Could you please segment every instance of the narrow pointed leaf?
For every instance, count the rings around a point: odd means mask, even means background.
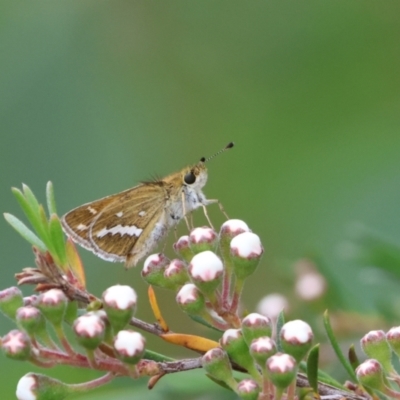
[[[323,317],[324,325],[325,329],[329,340],[336,355],[349,375],[350,375],[351,379],[356,382],[357,378],[355,373],[350,363],[346,358],[341,350],[339,345],[335,337],[330,323],[328,311],[326,310],[324,314],[324,319]]]
[[[285,318],[284,313],[285,312],[281,311],[278,316],[276,325],[277,327],[277,331],[276,340],[277,350],[281,352],[283,351],[282,348],[280,340],[280,332],[282,328],[282,327],[285,323]]]
[[[156,352],[146,349],[144,354],[143,359],[147,359],[159,362],[175,361],[175,359]]]
[[[77,279],[82,290],[86,288],[86,282],[85,273],[81,259],[75,245],[72,240],[68,238],[65,245],[66,249],[66,254],[67,260],[69,267],[76,279]]]
[[[65,246],[64,235],[62,229],[61,224],[57,215],[53,214],[50,219],[49,223],[49,227],[50,239],[53,245],[53,247],[58,258],[60,264],[65,267],[67,263],[66,249]]]
[[[53,183],[50,181],[47,183],[46,190],[46,198],[49,215],[56,214],[57,214],[55,199]]]
[[[182,346],[201,353],[203,354],[209,350],[219,346],[219,343],[215,341],[202,337],[194,335],[183,334],[173,333],[160,334],[160,337],[166,341],[170,343]]]
[[[154,290],[152,286],[149,286],[148,291],[148,295],[150,304],[154,315],[158,323],[164,332],[168,332],[169,328],[165,320],[162,315],[159,307],[158,304]]]
[[[318,393],[318,373],[319,351],[319,344],[316,344],[310,351],[307,358],[307,375],[308,381],[310,385],[313,389],[315,393]]]
[[[47,244],[48,240],[47,229],[43,227],[40,214],[40,208],[38,204],[33,200],[28,200],[25,196],[20,190],[16,188],[12,188],[13,193],[20,205],[28,220],[36,232],[39,237],[43,242]],[[28,187],[24,184],[25,188]]]
[[[360,365],[360,362],[357,356],[355,349],[354,344],[352,344],[349,349],[348,354],[348,358],[354,370]]]
[[[42,252],[48,251],[44,243],[20,220],[11,214],[7,213],[3,213],[4,217],[9,224],[26,240],[30,243],[38,248]]]
[[[25,198],[29,204],[33,211],[37,211],[39,207],[39,203],[29,186],[22,184],[23,194]]]

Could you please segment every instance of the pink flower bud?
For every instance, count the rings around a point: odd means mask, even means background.
[[[121,330],[116,336],[114,340],[114,348],[118,356],[121,360],[130,364],[137,364],[143,356],[145,351],[145,346],[146,342],[144,337],[140,333],[129,330]]]
[[[104,338],[105,332],[105,325],[103,321],[100,316],[93,313],[87,314],[80,317],[75,320],[73,327],[75,333],[78,341],[82,346],[88,349],[93,349],[97,348]]]
[[[10,358],[18,360],[24,361],[30,358],[31,350],[31,344],[28,336],[24,332],[17,330],[11,330],[7,335],[3,337],[2,342],[2,349],[6,355]]]

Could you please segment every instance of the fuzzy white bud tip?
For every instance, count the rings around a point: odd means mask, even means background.
[[[135,305],[137,301],[137,297],[136,293],[130,286],[124,285],[116,285],[108,288],[103,294],[103,299],[106,304],[110,306],[115,307],[121,310],[125,310]]]
[[[258,313],[250,313],[242,320],[242,324],[249,326],[257,325],[261,325],[261,324],[265,325],[269,325],[271,323],[270,322],[269,318],[265,316]]]
[[[387,339],[396,339],[400,337],[400,326],[396,326],[398,327],[393,327],[388,331],[386,335]]]
[[[10,331],[2,340],[2,346],[5,350],[11,354],[15,354],[21,351],[26,348],[29,344],[29,340],[26,334],[23,332],[15,329],[15,330]]]
[[[88,315],[84,315],[76,319],[74,323],[74,330],[78,335],[82,335],[88,337],[93,337],[102,333],[105,329],[105,325],[100,316],[95,314]]]
[[[147,274],[150,271],[148,271],[151,265],[157,265],[161,263],[165,260],[165,256],[163,254],[159,253],[155,254],[153,254],[148,256],[144,262],[143,273]]]
[[[272,351],[275,347],[275,343],[270,337],[264,336],[266,337],[261,337],[253,340],[250,346],[253,351],[258,352],[268,352]]]
[[[231,219],[227,221],[221,226],[221,231],[226,231],[234,233],[239,232],[250,232],[250,230],[248,226],[244,221],[237,219]]]
[[[140,333],[126,330],[123,330],[118,332],[115,339],[114,344],[115,349],[121,354],[132,357],[139,353],[143,352],[145,345],[145,339]]]
[[[221,343],[224,345],[228,343],[233,340],[235,340],[241,337],[242,335],[242,333],[240,329],[227,329],[224,333],[221,339]]]
[[[58,289],[50,289],[42,294],[40,297],[41,297],[41,302],[44,304],[56,304],[61,302],[62,301],[67,301],[67,299],[65,295],[62,290]]]
[[[212,242],[216,237],[216,233],[210,228],[206,226],[207,227],[200,227],[193,229],[190,233],[190,242],[194,243],[205,242]]]
[[[35,400],[38,398],[37,397],[33,390],[35,389],[36,385],[36,381],[34,377],[29,373],[22,377],[19,381],[17,385],[16,394],[17,399],[20,400]]]
[[[284,354],[280,353],[282,354],[277,354],[270,357],[267,361],[267,365],[269,370],[271,371],[283,373],[286,372],[293,370],[296,366],[296,362],[294,358],[288,354]]]
[[[199,253],[192,258],[189,268],[189,272],[193,278],[201,280],[204,282],[213,280],[217,277],[222,274],[223,268],[223,264],[219,257],[214,253],[210,251],[206,251]]]
[[[232,239],[230,246],[232,252],[239,257],[244,258],[253,258],[261,256],[264,250],[263,249],[259,236],[251,232],[243,232]]]
[[[294,320],[288,322],[284,324],[281,331],[282,337],[285,341],[290,342],[294,342],[302,344],[310,342],[313,338],[313,334],[310,326],[305,322],[301,320]]]
[[[197,300],[199,293],[198,289],[197,288],[194,284],[185,284],[179,291],[177,294],[176,298],[178,303],[183,304],[189,303]]]
[[[373,359],[368,359],[358,366],[356,370],[356,374],[361,377],[373,373],[379,372],[383,369],[381,365],[377,360]]]

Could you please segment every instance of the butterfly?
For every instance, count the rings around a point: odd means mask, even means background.
[[[218,200],[206,198],[202,190],[206,183],[208,175],[205,163],[219,153],[233,147],[233,141],[209,159],[201,158],[197,164],[186,167],[159,180],[144,182],[130,189],[82,205],[66,213],[61,220],[62,226],[66,234],[81,246],[91,251],[100,258],[114,262],[124,262],[127,268],[136,266],[141,259],[148,254],[167,233],[171,228],[175,226],[184,218],[190,230],[189,222],[186,215],[197,208],[202,207],[208,222],[212,226],[206,210],[206,206],[213,203],[218,203],[224,212]]]

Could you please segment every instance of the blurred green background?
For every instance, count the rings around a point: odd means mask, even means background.
[[[0,202],[2,211],[23,216],[9,188],[26,182],[44,202],[45,183],[50,180],[54,183],[60,215],[85,202],[126,189],[154,175],[166,175],[215,152],[233,139],[237,147],[209,163],[209,181],[205,190],[208,197],[220,199],[230,217],[243,219],[262,239],[266,252],[258,271],[247,282],[244,295],[245,307],[251,311],[263,295],[279,290],[293,299],[293,261],[304,256],[315,256],[331,287],[330,307],[372,314],[380,312],[379,303],[400,304],[396,282],[368,267],[348,257],[359,250],[348,238],[357,237],[363,225],[390,241],[397,262],[400,214],[400,111],[400,2],[347,1],[210,1],[194,2],[173,0],[168,2],[146,1],[2,2],[0,17]],[[126,272],[122,265],[106,263],[82,249],[89,289],[98,296],[111,283],[130,283],[139,293],[139,317],[152,321],[139,268]],[[1,288],[16,284],[12,274],[34,263],[30,247],[3,221],[0,225],[2,263]],[[19,377],[32,369],[29,365],[0,358],[3,398],[13,398]],[[171,328],[176,331],[195,332],[195,325],[178,311],[171,293],[157,292]],[[135,394],[135,383],[121,379],[104,389],[104,398],[124,399]],[[69,382],[78,382],[98,374],[61,368],[48,373]],[[151,395],[163,399],[176,390],[180,376],[163,378]],[[151,346],[168,354],[190,357],[194,355],[150,339]],[[216,205],[208,211],[217,226],[224,220]],[[1,336],[14,326],[2,317]],[[200,375],[199,392],[204,394],[207,379]],[[200,210],[194,217],[199,226],[206,222]],[[101,389],[90,398],[101,399]]]

